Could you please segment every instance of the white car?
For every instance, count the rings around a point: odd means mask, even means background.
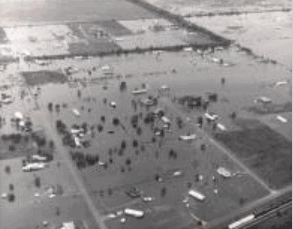
[[[155,199],[152,197],[144,197],[142,198],[143,202],[151,202]]]
[[[183,175],[183,171],[179,170],[176,171],[172,173],[174,174],[171,174],[175,177],[178,177]]]

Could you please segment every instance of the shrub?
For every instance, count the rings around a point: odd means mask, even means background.
[[[8,194],[8,201],[10,202],[14,202],[15,200],[15,195],[13,193],[9,193],[11,194]]]

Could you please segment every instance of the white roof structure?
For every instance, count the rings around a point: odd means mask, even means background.
[[[15,112],[14,115],[15,117],[22,120],[24,118],[21,112]]]
[[[206,197],[202,194],[197,191],[193,190],[190,190],[188,193],[189,195],[201,201],[203,201]]]
[[[75,229],[75,227],[74,222],[66,222],[64,223],[63,224],[63,225],[61,229]]]
[[[217,173],[222,176],[226,178],[228,178],[232,176],[231,172],[225,168],[224,167],[220,167],[217,169]]]

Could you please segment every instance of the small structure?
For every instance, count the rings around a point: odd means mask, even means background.
[[[115,108],[116,108],[117,104],[115,103],[117,102],[111,101],[109,104],[110,107]]]
[[[223,124],[217,123],[217,128],[218,128],[223,131],[227,130],[226,129],[226,128]]]
[[[24,117],[21,112],[15,112],[15,114],[14,115],[16,119],[23,120]]]
[[[161,119],[164,124],[163,127],[166,128],[170,128],[171,124],[171,122],[166,116],[162,116]]]
[[[142,94],[146,94],[148,90],[146,89],[136,89],[132,91],[132,94],[137,95]]]
[[[276,118],[283,123],[287,123],[289,121],[287,119],[282,116],[278,115],[277,116]]]
[[[209,112],[205,113],[205,116],[208,121],[216,121],[217,120],[219,116],[215,114],[211,113],[207,113]]]
[[[201,201],[201,202],[205,200],[206,198],[204,195],[199,192],[195,190],[191,190],[188,192],[189,196],[190,196],[196,199],[197,200]]]
[[[79,111],[75,108],[72,110],[74,114],[76,117],[80,117],[81,115]]]
[[[64,222],[61,228],[62,229],[75,229],[76,228],[74,222],[72,221],[70,222]]]
[[[260,103],[265,105],[273,103],[272,102],[272,100],[270,98],[262,96],[263,97],[260,97],[254,100],[254,103]]]
[[[101,68],[103,74],[107,76],[108,75],[113,75],[114,73],[113,72],[113,68],[108,65],[106,65]]]
[[[217,173],[223,177],[226,178],[228,178],[232,177],[232,173],[230,171],[223,167],[220,167],[217,169]]]
[[[140,100],[141,103],[146,106],[153,106],[154,104],[154,100],[151,98],[144,98]]]
[[[158,108],[152,112],[154,116],[159,117],[165,116],[164,115],[164,110],[162,108]]]
[[[200,107],[202,104],[202,98],[199,96],[184,96],[180,98],[179,97],[178,101],[180,104],[185,105],[190,108],[196,107]]]

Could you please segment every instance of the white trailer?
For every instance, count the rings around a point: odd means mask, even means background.
[[[130,209],[131,208],[126,208],[125,210],[124,208],[124,213],[127,215],[132,216],[136,218],[142,218],[144,216],[144,212],[140,210]]]
[[[201,201],[201,202],[205,200],[207,198],[205,196],[197,191],[193,190],[190,190],[188,193],[189,195],[197,200]]]
[[[46,164],[44,163],[31,163],[26,165],[21,169],[25,172],[28,172],[38,170],[44,169],[46,166]]]
[[[287,123],[289,121],[287,119],[282,116],[278,115],[276,118],[283,123]]]
[[[252,214],[251,214],[247,216],[242,218],[241,219],[234,222],[228,225],[228,228],[231,229],[236,229],[240,228],[244,225],[253,220],[256,217]]]
[[[190,135],[185,135],[179,136],[179,140],[186,141],[192,141],[196,139],[196,135],[194,134]]]
[[[38,155],[32,155],[32,159],[36,161],[47,161],[47,157]]]
[[[136,89],[132,91],[132,94],[136,95],[141,94],[146,94],[148,90],[146,89],[142,89],[138,90],[140,89]]]

